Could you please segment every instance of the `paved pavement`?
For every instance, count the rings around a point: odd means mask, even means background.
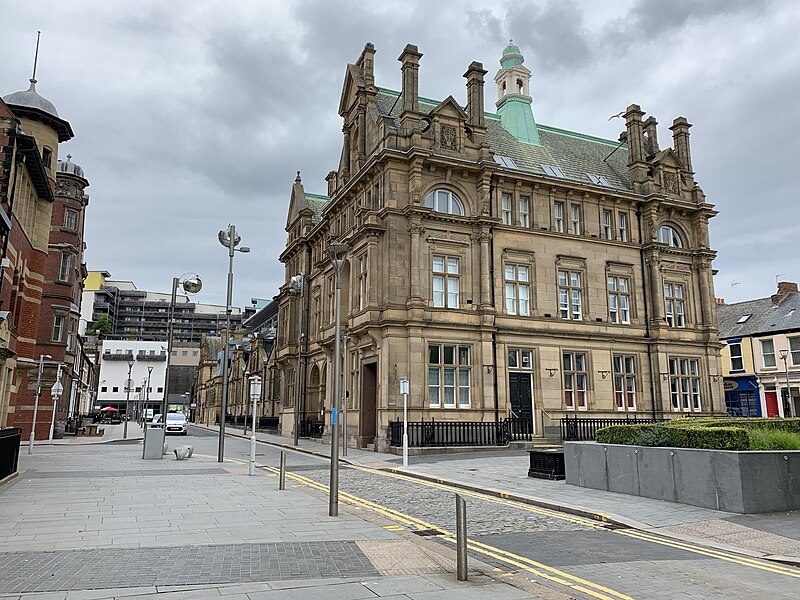
[[[225,596],[231,599],[310,598],[324,594],[327,600],[373,598],[433,600],[456,597],[509,599],[536,598],[567,599],[566,595],[523,578],[517,587],[516,579],[495,577],[495,568],[472,558],[470,582],[456,582],[453,552],[449,548],[392,527],[381,516],[340,505],[339,518],[327,517],[327,497],[292,482],[281,492],[273,475],[262,470],[254,477],[247,476],[247,466],[237,458],[246,455],[246,442],[229,443],[229,460],[219,464],[214,457],[215,437],[206,433],[206,437],[168,438],[170,446],[189,442],[198,447],[192,459],[178,462],[171,454],[159,461],[141,461],[141,443],[68,444],[37,445],[32,455],[20,455],[20,476],[0,486],[0,597],[50,600],[128,597],[168,600]],[[319,459],[294,454],[291,463],[297,468],[319,468]]]
[[[527,477],[528,452],[503,449],[473,451],[449,454],[412,456],[406,469],[402,469],[402,460],[399,456],[350,448],[346,459],[349,463],[375,468],[387,468],[430,479],[451,482],[469,488],[517,496],[534,504],[584,515],[600,515],[633,528],[667,535],[679,540],[708,544],[714,547],[760,557],[772,557],[800,564],[800,511],[759,515],[742,515],[658,500],[568,485],[563,481],[551,481]],[[310,439],[301,439],[301,449],[323,456],[329,456],[329,445]],[[292,440],[281,436],[259,432],[256,438],[281,446],[292,447]],[[241,430],[229,427],[227,432],[242,434]]]

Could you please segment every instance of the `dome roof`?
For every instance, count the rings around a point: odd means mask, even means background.
[[[509,68],[520,65],[525,61],[519,47],[513,44],[513,40],[509,40],[509,44],[503,51],[500,63],[503,68]]]
[[[77,164],[71,162],[71,155],[68,153],[66,161],[58,160],[57,167],[57,173],[64,173],[69,174],[86,179],[82,168]]]
[[[36,79],[31,79],[29,88],[24,91],[20,91],[7,95],[3,97],[4,102],[10,105],[38,109],[58,118],[58,113],[53,103],[39,95],[35,90]]]

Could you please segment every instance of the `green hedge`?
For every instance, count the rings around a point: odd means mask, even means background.
[[[612,426],[598,430],[596,434],[596,441],[600,443],[651,446],[729,450],[747,450],[751,447],[747,431],[743,428],[719,426],[712,427],[681,425],[667,422],[654,424]]]

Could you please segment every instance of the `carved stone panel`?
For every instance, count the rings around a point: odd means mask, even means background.
[[[450,150],[457,151],[458,147],[456,131],[455,127],[448,125],[441,125],[441,138],[440,143],[442,148]]]

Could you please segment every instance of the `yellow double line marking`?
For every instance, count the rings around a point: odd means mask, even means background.
[[[548,580],[582,592],[594,598],[602,600],[633,600],[631,597],[611,589],[530,559],[475,540],[468,540],[468,549],[493,558]],[[457,543],[455,535],[451,532],[419,519],[340,490],[339,495],[340,499],[353,505],[365,508],[377,513],[388,519],[402,524],[410,528],[420,530],[435,530],[441,534],[441,539],[453,544]],[[294,480],[326,493],[330,490],[328,486],[301,475],[287,471],[286,476]],[[264,467],[268,472],[277,473],[277,469],[273,467]]]
[[[786,566],[725,551],[701,546],[687,542],[665,538],[651,533],[633,529],[609,529],[602,524],[589,519],[569,515],[525,504],[459,488],[445,484],[433,482],[400,474],[363,467],[353,466],[353,468],[374,474],[412,482],[434,488],[450,491],[457,490],[459,494],[498,504],[510,506],[518,509],[536,513],[598,529],[604,529],[622,535],[661,545],[683,550],[700,555],[795,578],[800,578],[800,570],[790,566]],[[605,518],[604,514],[598,517]]]

